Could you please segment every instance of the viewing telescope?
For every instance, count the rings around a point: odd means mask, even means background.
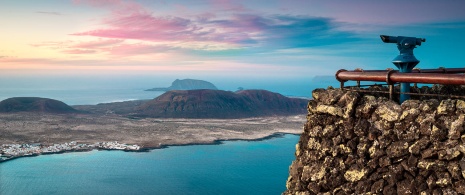
[[[392,62],[399,70],[399,72],[409,73],[420,61],[416,59],[413,53],[414,48],[421,45],[421,43],[427,41],[423,38],[411,37],[400,36],[396,36],[380,35],[381,38],[384,43],[396,43],[398,49],[400,53],[397,57],[394,58]],[[401,83],[401,92],[410,92],[410,83]],[[400,94],[400,103],[408,99],[409,99],[409,95],[405,94]]]
[[[425,42],[426,41],[424,38],[408,37],[400,36],[396,36],[380,35],[381,38],[383,42],[388,43],[406,44],[409,45],[413,44],[421,46],[421,42]]]

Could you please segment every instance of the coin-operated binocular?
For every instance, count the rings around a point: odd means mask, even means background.
[[[413,53],[413,49],[421,45],[421,43],[427,41],[423,38],[410,37],[400,36],[394,36],[380,35],[383,42],[388,43],[396,43],[398,49],[400,53],[397,57],[393,59],[392,63],[399,69],[399,72],[403,72],[408,73],[412,71],[412,70],[420,61],[416,59]],[[405,92],[410,92],[410,83],[401,83],[401,87],[400,104],[411,97],[407,94],[401,94]]]

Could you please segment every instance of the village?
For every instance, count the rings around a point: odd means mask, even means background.
[[[68,152],[73,151],[87,151],[95,149],[112,150],[138,151],[140,151],[140,146],[136,145],[132,145],[121,143],[116,142],[118,141],[108,142],[99,142],[92,144],[78,144],[75,140],[68,143],[48,145],[43,145],[39,143],[27,144],[4,144],[0,146],[0,162],[1,162],[24,156],[35,156],[43,154],[50,154]]]

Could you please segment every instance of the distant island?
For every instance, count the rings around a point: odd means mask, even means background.
[[[86,151],[94,149],[111,149],[138,151],[153,148],[161,148],[171,145],[206,144],[215,144],[222,140],[255,140],[285,133],[299,134],[302,130],[302,125],[305,120],[308,99],[289,98],[277,93],[261,90],[244,90],[235,92],[218,90],[200,89],[202,90],[175,90],[169,91],[152,100],[143,100],[87,105],[70,106],[60,101],[46,98],[30,97],[17,97],[4,100],[0,102],[0,144],[0,162],[18,157],[72,151]]]
[[[191,79],[181,79],[183,80],[175,79],[177,80],[173,81],[171,86],[169,87],[154,88],[145,90],[146,91],[161,91],[180,90],[186,90],[205,89],[209,89],[216,90],[217,88],[215,85],[207,81]]]

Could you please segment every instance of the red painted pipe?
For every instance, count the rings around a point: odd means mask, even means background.
[[[363,72],[359,71],[353,71],[339,70],[336,74],[336,79],[341,82],[345,82],[350,80],[355,81],[372,81],[385,82],[389,84],[396,83],[418,83],[433,84],[456,85],[465,85],[465,75],[461,74],[453,74],[431,73],[402,73],[395,71],[376,71],[378,72],[366,71]]]

